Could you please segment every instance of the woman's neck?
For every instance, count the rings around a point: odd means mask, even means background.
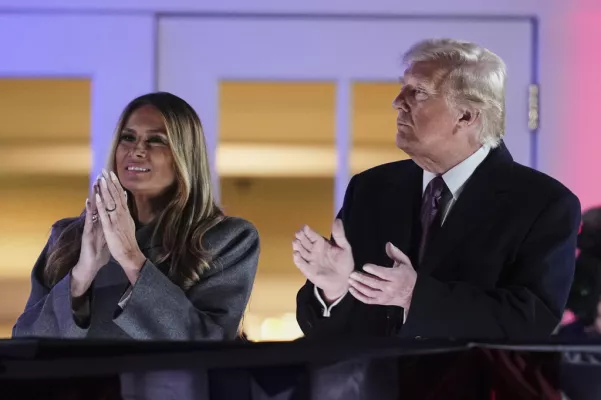
[[[140,224],[145,225],[152,221],[156,217],[154,210],[155,209],[152,204],[151,200],[148,198],[140,198],[136,197],[135,200],[135,204],[137,219]]]
[[[173,185],[157,195],[149,195],[146,193],[133,193],[134,206],[136,210],[137,219],[139,224],[145,225],[154,220],[159,213],[157,210],[161,210],[168,204],[170,199],[174,196],[175,190],[175,186]]]

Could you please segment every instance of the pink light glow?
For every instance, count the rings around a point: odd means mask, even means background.
[[[564,30],[567,48],[568,61],[565,67],[562,92],[564,97],[561,117],[562,133],[559,150],[560,159],[554,160],[559,166],[560,172],[557,176],[579,196],[583,210],[601,203],[601,22],[601,10],[583,10],[566,16],[567,23]]]

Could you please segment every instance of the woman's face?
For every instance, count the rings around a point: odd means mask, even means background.
[[[136,197],[141,196],[151,198],[161,194],[174,183],[176,177],[172,155],[163,118],[159,111],[154,106],[144,105],[134,111],[126,121],[123,130],[119,134],[118,143],[115,154],[116,173],[123,187],[128,190]]]

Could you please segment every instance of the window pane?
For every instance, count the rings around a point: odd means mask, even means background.
[[[351,173],[355,174],[380,164],[409,158],[404,152],[397,148],[395,143],[396,129],[396,117],[397,113],[392,106],[393,101],[400,91],[399,83],[379,82],[355,82],[352,88],[353,107],[352,112],[352,148],[350,156],[350,164]]]
[[[87,193],[91,155],[89,148],[90,112],[90,82],[86,80],[46,79],[0,79],[0,109],[5,110],[0,129],[0,251],[3,255],[0,261],[0,337],[9,337],[13,323],[22,311],[30,289],[29,277],[33,266],[44,246],[49,234],[52,223],[62,218],[78,215],[83,209]]]
[[[221,203],[228,215],[240,216],[253,222],[260,232],[261,244],[258,274],[244,322],[244,329],[251,340],[282,340],[293,339],[301,335],[295,317],[295,296],[305,280],[292,261],[292,242],[296,230],[307,224],[328,237],[333,217],[333,195],[336,160],[335,151],[335,87],[334,83],[312,82],[222,82],[220,89],[220,125],[217,164],[221,180]]]

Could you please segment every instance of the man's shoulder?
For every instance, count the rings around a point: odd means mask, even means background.
[[[524,192],[538,198],[545,198],[552,201],[559,199],[568,199],[575,202],[579,202],[577,197],[574,193],[558,180],[542,172],[515,162],[513,164],[514,173],[511,175],[512,183],[520,192]]]
[[[355,182],[376,184],[381,182],[384,183],[393,180],[397,181],[402,179],[410,174],[421,170],[412,159],[406,159],[379,165],[358,173],[354,177]]]

